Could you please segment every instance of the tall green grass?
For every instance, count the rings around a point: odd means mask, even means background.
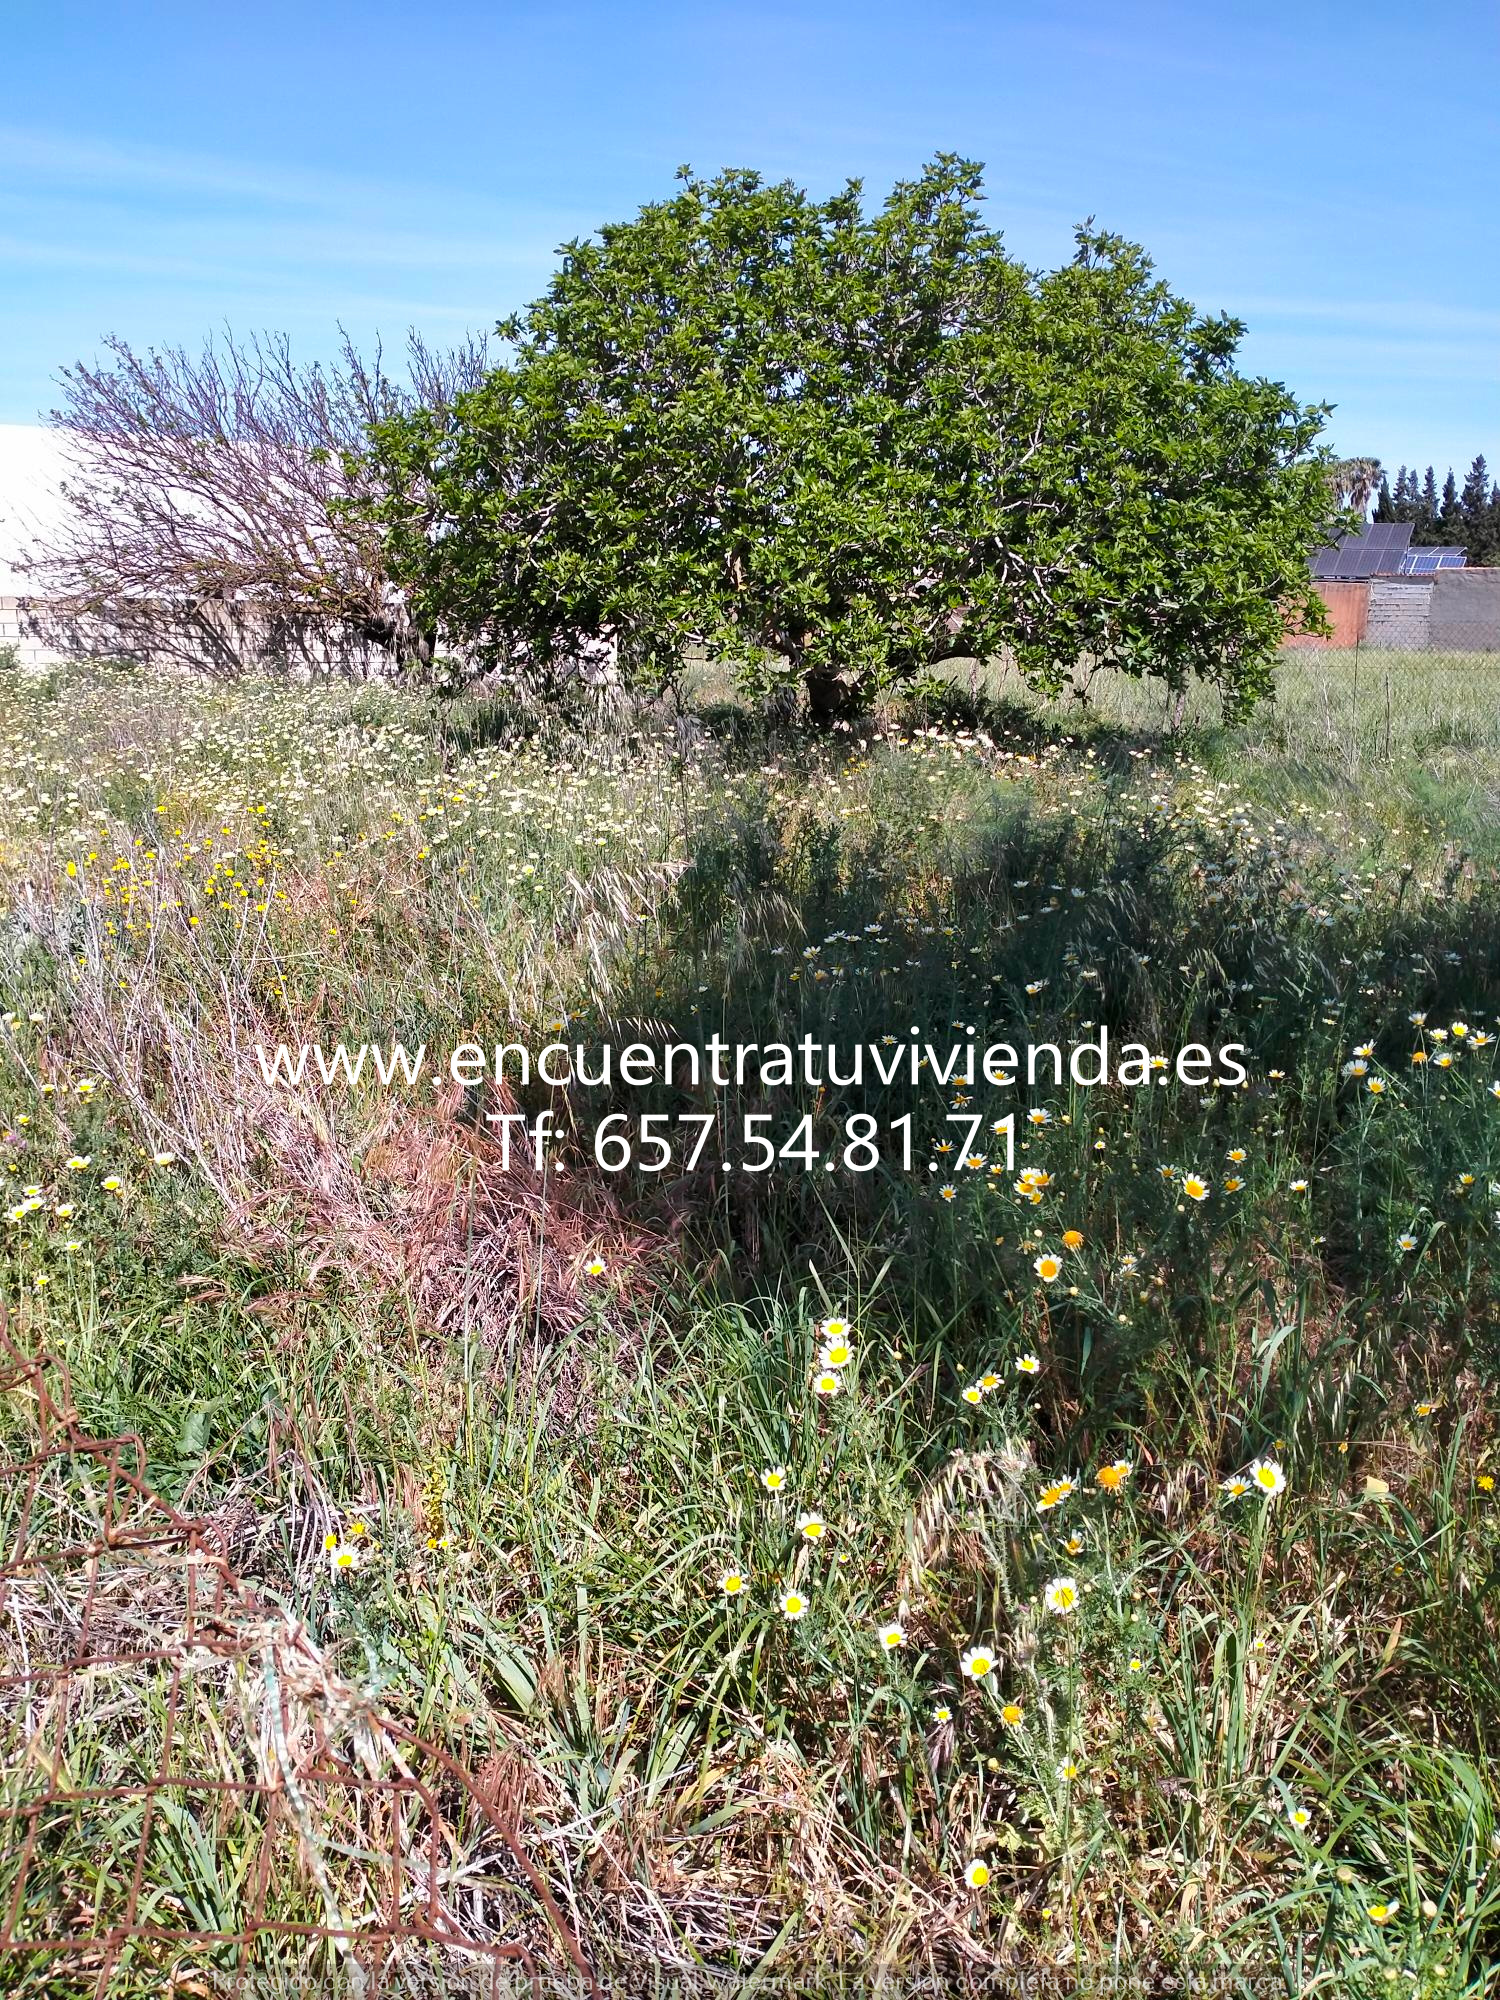
[[[1211,1975],[1239,1992],[1481,1994],[1500,1964],[1493,1759],[1500,1681],[1490,1606],[1500,1553],[1492,1431],[1500,1313],[1494,1254],[1500,1183],[1500,915],[1488,808],[1500,771],[1494,694],[1415,683],[1399,730],[1354,703],[1351,662],[1293,654],[1269,717],[1164,736],[1135,691],[1044,713],[986,687],[819,746],[711,705],[523,737],[483,702],[446,710],[391,693],[214,691],[82,678],[2,691],[0,1096],[12,1206],[0,1274],[17,1336],[68,1361],[87,1425],[139,1431],[160,1489],[193,1509],[248,1494],[261,1520],[246,1566],[303,1619],[330,1668],[478,1765],[502,1755],[528,1771],[526,1833],[606,1980],[695,1967],[835,1986],[880,1968],[956,1990],[1025,1966]],[[973,1109],[1020,1117],[1014,1170],[961,1169],[943,1152],[953,1091],[869,1103],[915,1117],[916,1171],[724,1173],[749,1112],[832,1145],[857,1092],[584,1093],[551,1102],[569,1135],[546,1181],[502,1186],[482,1136],[481,1093],[306,1090],[290,1108],[255,1085],[256,1036],[545,1041],[563,1018],[569,1039],[865,1042],[887,1032],[984,1041],[1244,1044],[1246,1088],[975,1088]],[[702,1106],[720,1121],[698,1170],[608,1176],[591,1162],[601,1116]],[[185,1842],[173,1865],[212,1909],[234,1860]],[[815,1394],[820,1322],[852,1324],[838,1395]],[[306,1532],[312,1501],[360,1558],[336,1575]],[[1287,1482],[1273,1499],[1225,1485],[1269,1458]],[[75,1854],[50,1877],[59,1910],[79,1894]],[[1044,1598],[1059,1576],[1080,1593],[1062,1616]],[[978,1645],[997,1663],[977,1681],[960,1664]]]

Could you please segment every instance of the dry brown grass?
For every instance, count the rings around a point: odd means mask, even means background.
[[[32,1424],[8,1455],[0,1555],[0,1722],[9,1745],[0,1794],[0,1985],[50,1967],[115,1990],[115,1974],[149,1984],[152,1966],[176,1980],[197,1969],[329,1978],[357,1999],[392,1987],[403,1962],[549,1963],[582,1971],[583,1953],[518,1835],[514,1795],[474,1783],[446,1751],[395,1719],[334,1668],[297,1618],[245,1586],[191,1518],[161,1500],[147,1484],[138,1440],[91,1440],[78,1431],[65,1371],[22,1356],[0,1325],[0,1385],[30,1411]]]

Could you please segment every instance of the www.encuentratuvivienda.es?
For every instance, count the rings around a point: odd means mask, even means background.
[[[1013,1165],[1018,1113],[975,1107],[970,1090],[1170,1086],[1205,1091],[1248,1087],[1244,1044],[1187,1043],[1168,1057],[1135,1040],[1114,1045],[1105,1026],[1081,1041],[1032,1043],[981,1042],[975,1034],[937,1045],[915,1026],[909,1032],[844,1043],[806,1035],[798,1041],[740,1042],[713,1033],[702,1041],[573,1042],[460,1044],[443,1055],[399,1041],[256,1045],[264,1083],[283,1088],[379,1086],[414,1088],[424,1081],[498,1091],[734,1091],[760,1104],[777,1091],[951,1093],[944,1111],[955,1168],[992,1166],[990,1138],[1004,1139],[1006,1167]],[[593,1158],[605,1171],[693,1169],[714,1138],[725,1170],[764,1171],[777,1164],[865,1172],[885,1162],[912,1169],[914,1111],[879,1118],[867,1110],[835,1110],[833,1144],[815,1144],[814,1114],[804,1110],[788,1131],[777,1131],[775,1111],[716,1105],[713,1110],[613,1112],[594,1128]],[[509,1165],[512,1134],[523,1134],[533,1160],[560,1134],[550,1111],[503,1109],[483,1113],[501,1143],[502,1165]],[[1044,1128],[1054,1114],[1035,1104],[1020,1119]]]

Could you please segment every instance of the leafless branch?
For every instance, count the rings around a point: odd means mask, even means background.
[[[417,630],[389,576],[379,532],[350,505],[366,493],[369,423],[414,403],[441,405],[479,378],[486,360],[482,341],[439,353],[412,336],[405,382],[389,377],[379,351],[366,363],[345,334],[335,365],[298,364],[282,334],[239,339],[229,330],[194,355],[179,347],[138,353],[120,338],[106,340],[107,360],[63,371],[63,402],[50,419],[63,435],[68,463],[66,524],[33,548],[26,566],[46,624],[76,647],[134,657],[174,658],[223,675],[255,666],[361,672],[428,661],[431,636]]]

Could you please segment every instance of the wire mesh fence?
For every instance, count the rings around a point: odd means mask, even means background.
[[[1500,652],[1439,652],[1357,644],[1346,647],[1288,645],[1276,665],[1274,692],[1233,728],[1242,751],[1284,758],[1305,758],[1348,767],[1422,759],[1446,751],[1500,751]],[[1064,728],[1087,722],[1152,737],[1182,730],[1215,732],[1226,727],[1223,703],[1210,683],[1195,680],[1181,697],[1158,681],[1138,681],[1114,672],[1078,673],[1070,690],[1050,702],[1036,695],[1012,668],[974,664],[957,669],[954,685],[971,695],[1030,712]]]
[[[0,1392],[8,1420],[0,1441],[0,1992],[122,1995],[505,1994],[533,1991],[548,1967],[575,1993],[594,1984],[572,1928],[517,1833],[516,1773],[497,1760],[476,1774],[337,1677],[294,1617],[244,1584],[227,1559],[234,1522],[185,1516],[150,1488],[137,1438],[90,1439],[78,1428],[66,1371],[54,1358],[22,1354],[0,1321]]]
[[[1008,717],[1066,731],[1081,727],[1112,729],[1143,739],[1232,729],[1240,753],[1315,760],[1355,768],[1465,750],[1500,752],[1500,650],[1445,651],[1358,642],[1347,646],[1294,643],[1285,647],[1275,665],[1273,691],[1242,720],[1227,723],[1224,704],[1211,679],[1195,679],[1179,692],[1160,680],[1079,666],[1060,695],[1041,696],[1008,659],[953,661],[933,677],[944,693],[905,697],[934,722],[950,713],[950,696],[976,724],[1004,726]],[[695,700],[708,705],[729,698],[734,679],[728,670],[689,656],[685,686]]]
[[[1389,762],[1452,751],[1500,749],[1500,653],[1445,653],[1356,646],[1345,649],[1290,649],[1281,661],[1275,699],[1257,726],[1276,731],[1283,747],[1363,761]]]

